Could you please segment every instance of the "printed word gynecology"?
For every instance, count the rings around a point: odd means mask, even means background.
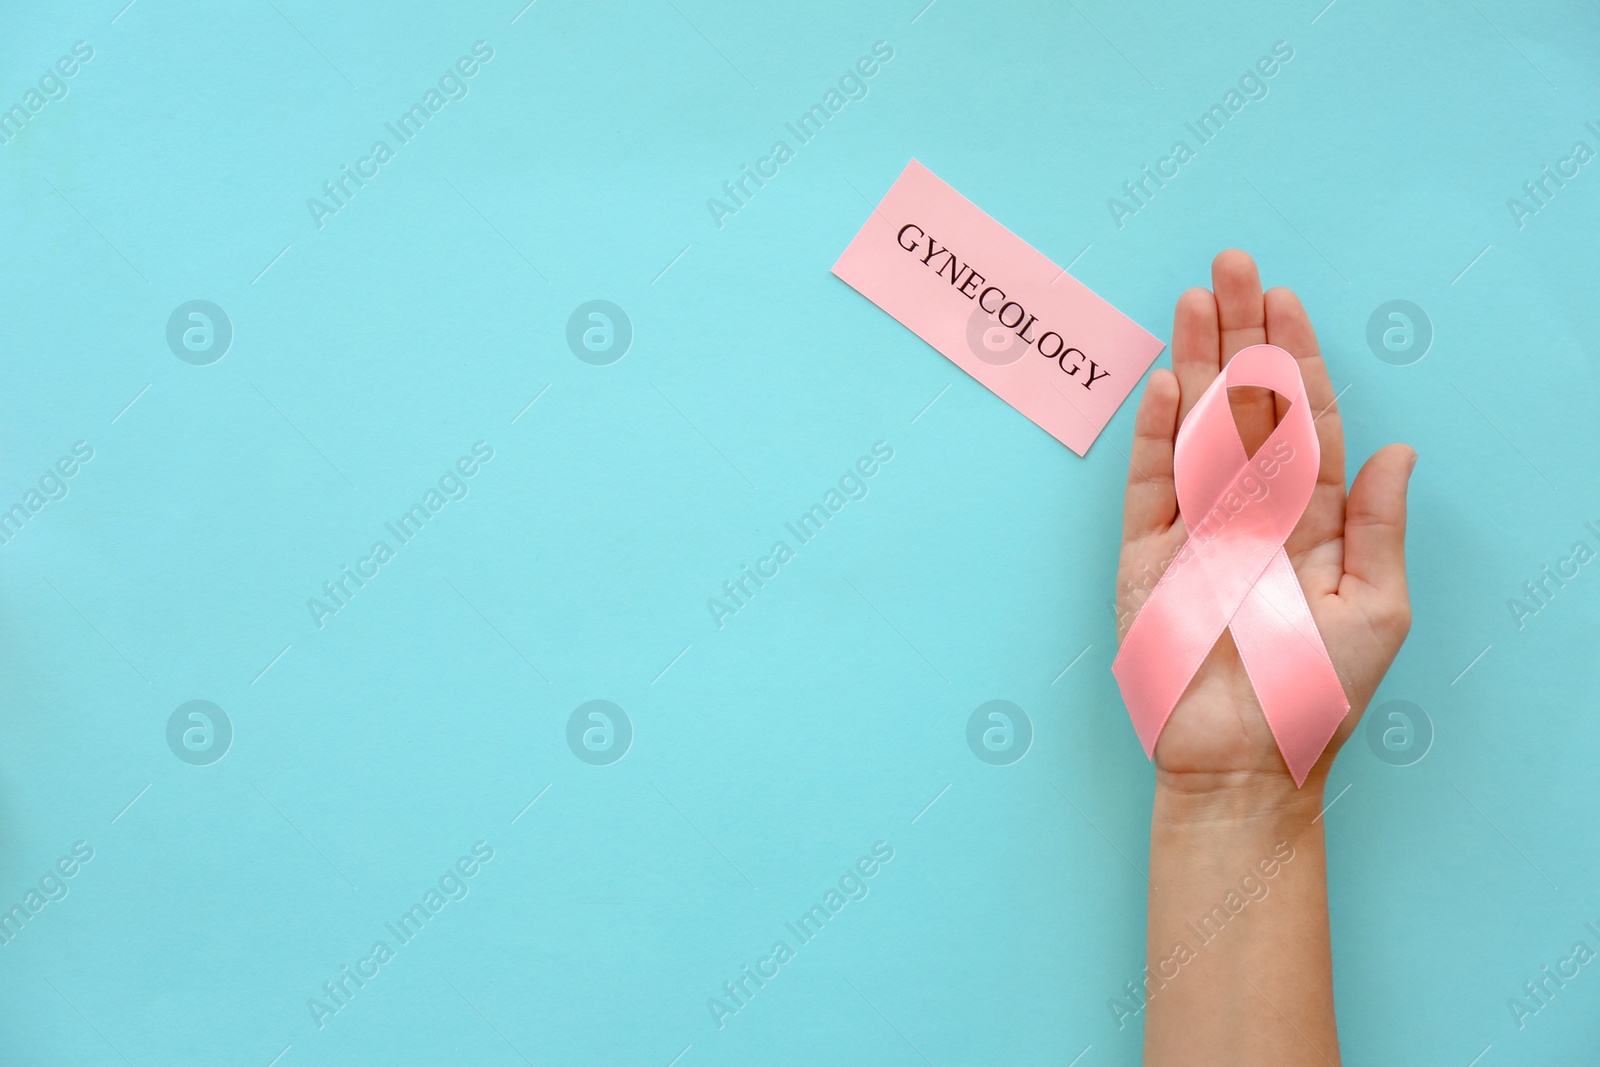
[[[1014,329],[1019,339],[1037,348],[1040,354],[1057,362],[1062,373],[1075,376],[1087,364],[1088,374],[1079,382],[1087,390],[1097,381],[1109,376],[1109,371],[1102,370],[1078,348],[1069,346],[1061,334],[1053,330],[1046,331],[1035,337],[1028,336],[1038,319],[1016,301],[1008,301],[1004,290],[992,284],[979,290],[987,279],[969,263],[962,263],[953,251],[939,246],[938,241],[914,223],[907,223],[898,230],[896,239],[901,248],[917,256],[920,262],[943,277],[948,270],[949,282],[959,295],[976,302],[983,311],[993,315],[1004,328]],[[1012,322],[1005,322],[1005,314],[1010,307],[1016,307]],[[1047,349],[1047,344],[1052,337],[1055,343]],[[935,264],[940,255],[948,258]]]
[[[895,55],[893,47],[887,41],[878,41],[872,47],[870,56],[863,55],[837,81],[837,87],[827,89],[820,103],[814,104],[793,122],[786,122],[785,127],[794,138],[796,147],[806,145],[819,134],[832,116],[842,112],[848,102],[864,100],[870,91],[868,83]],[[774,141],[768,154],[756,160],[755,165],[742,165],[740,175],[722,184],[722,193],[726,199],[708,198],[706,204],[712,220],[719,230],[724,228],[726,218],[737,215],[766,183],[778,177],[782,166],[794,159],[797,151],[785,140]]]
[[[872,845],[870,855],[862,855],[823,894],[820,902],[814,904],[796,919],[785,923],[784,927],[794,939],[793,947],[785,938],[775,941],[768,953],[756,959],[753,970],[750,964],[743,965],[736,979],[723,982],[722,995],[708,998],[707,1008],[718,1030],[725,1029],[726,1020],[746,1008],[757,993],[781,973],[781,969],[795,959],[798,948],[807,944],[821,933],[830,919],[843,911],[847,903],[866,899],[870,891],[869,882],[895,857],[895,850],[887,841],[879,840]]]
[[[468,81],[495,57],[494,49],[483,40],[472,44],[470,56],[462,56],[437,79],[437,88],[429,86],[419,102],[415,102],[394,121],[383,124],[395,140],[395,148],[382,139],[375,141],[367,154],[357,160],[353,170],[349,164],[342,164],[338,175],[322,184],[323,198],[311,197],[306,202],[311,219],[319,230],[324,228],[326,218],[335,215],[348,204],[367,183],[381,174],[381,168],[395,157],[397,148],[408,144],[423,128],[432,116],[441,112],[448,102],[464,100],[469,92]]]
[[[437,488],[427,488],[420,502],[414,504],[393,521],[383,524],[399,546],[404,546],[421,533],[426,523],[443,509],[447,502],[465,500],[470,490],[468,482],[494,457],[494,448],[486,442],[480,441],[471,446],[471,456],[463,455],[437,481]],[[380,568],[396,557],[397,549],[384,540],[377,540],[367,555],[358,559],[353,566],[343,565],[338,576],[322,585],[323,598],[313,597],[307,599],[306,606],[318,629],[323,629],[326,619],[339,613],[367,583],[380,573]]]
[[[1108,198],[1107,206],[1111,219],[1119,230],[1123,228],[1127,219],[1142,210],[1166,184],[1180,176],[1182,166],[1196,158],[1198,148],[1211,142],[1234,116],[1242,112],[1248,102],[1264,100],[1269,92],[1268,82],[1295,56],[1294,48],[1284,41],[1278,41],[1272,47],[1270,56],[1262,56],[1237,79],[1237,88],[1230,88],[1219,103],[1214,104],[1195,119],[1184,124],[1196,142],[1192,148],[1186,139],[1177,139],[1167,155],[1158,159],[1153,168],[1147,164],[1142,167],[1139,177],[1124,183],[1122,190],[1126,200],[1115,197]]]
[[[725,619],[747,607],[755,594],[780,573],[780,568],[794,558],[798,547],[806,545],[819,534],[831,518],[841,512],[847,502],[865,499],[869,492],[867,481],[876,475],[894,456],[894,449],[886,441],[878,441],[872,446],[871,455],[858,458],[853,469],[847,470],[823,495],[820,503],[815,503],[795,520],[784,525],[796,542],[793,547],[785,540],[775,541],[768,555],[757,562],[753,571],[749,565],[743,566],[740,575],[723,583],[724,596],[708,597],[707,608],[717,630],[723,629]]]

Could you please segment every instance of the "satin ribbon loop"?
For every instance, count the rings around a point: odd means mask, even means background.
[[[1137,613],[1112,667],[1146,754],[1152,758],[1161,732],[1181,696],[1224,630],[1230,631],[1280,751],[1298,788],[1316,763],[1350,707],[1283,545],[1311,500],[1316,484],[1321,453],[1301,374],[1292,354],[1266,344],[1244,348],[1229,361],[1180,426],[1175,447],[1174,476],[1179,508],[1189,536]],[[1228,401],[1228,387],[1262,386],[1290,399],[1288,411],[1253,457],[1247,456]]]

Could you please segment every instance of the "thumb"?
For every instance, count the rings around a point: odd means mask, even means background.
[[[1346,509],[1344,539],[1344,571],[1378,595],[1381,614],[1403,622],[1402,633],[1409,628],[1409,599],[1406,582],[1405,543],[1408,483],[1417,460],[1416,452],[1405,444],[1392,444],[1378,451],[1363,465],[1349,492]]]

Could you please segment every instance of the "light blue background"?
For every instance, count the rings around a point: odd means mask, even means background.
[[[1600,1041],[1600,964],[1587,968],[1519,1032],[1506,1002],[1600,923],[1595,646],[1600,564],[1591,564],[1519,631],[1506,602],[1598,521],[1595,255],[1600,163],[1592,163],[1520,230],[1505,203],[1600,123],[1600,19],[1592,5],[1508,2],[991,5],[963,0],[763,6],[700,0],[328,8],[302,0],[97,2],[3,15],[0,106],[8,107],[79,39],[95,56],[0,154],[0,506],[9,507],[78,439],[96,455],[0,555],[0,907],[10,907],[78,840],[96,855],[0,954],[0,1060],[32,1064],[1029,1064],[1137,1064],[1140,1027],[1117,1028],[1108,1003],[1141,968],[1150,773],[1112,682],[1112,590],[1131,403],[1084,460],[1072,455],[827,272],[868,211],[912,156],[1158,335],[1219,248],[1241,246],[1303,297],[1323,338],[1354,462],[1394,439],[1418,448],[1410,540],[1415,629],[1378,698],[1415,701],[1435,724],[1432,751],[1407,768],[1381,763],[1358,733],[1333,768],[1328,819],[1338,1012],[1347,1064],[1588,1063]],[[854,901],[721,1031],[705,1004],[880,839],[896,854]],[[705,604],[878,440],[895,459],[721,631]],[[480,439],[495,459],[321,631],[305,604]],[[496,858],[319,1032],[305,1004],[480,839]],[[495,58],[320,231],[305,204],[480,39]],[[1280,40],[1295,56],[1150,204],[1118,229],[1106,204]],[[637,335],[624,360],[603,368],[580,362],[564,342],[568,314],[597,297],[625,307]],[[1026,708],[1037,734],[1024,760],[990,767],[966,748],[967,715],[994,697]],[[196,297],[225,307],[236,337],[220,363],[190,367],[165,345],[168,314]],[[622,705],[637,734],[620,763],[591,767],[566,747],[567,716],[595,697]],[[1437,335],[1420,363],[1387,366],[1365,344],[1367,316],[1397,297],[1424,307]],[[167,749],[167,716],[191,698],[219,703],[236,731],[224,760],[194,768]],[[784,130],[879,40],[895,55],[809,145]],[[719,230],[705,202],[782,137],[796,158]]]

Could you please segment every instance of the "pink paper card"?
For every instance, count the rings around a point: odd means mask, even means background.
[[[1081,457],[1166,345],[982,211],[913,159],[834,265],[831,271]]]

